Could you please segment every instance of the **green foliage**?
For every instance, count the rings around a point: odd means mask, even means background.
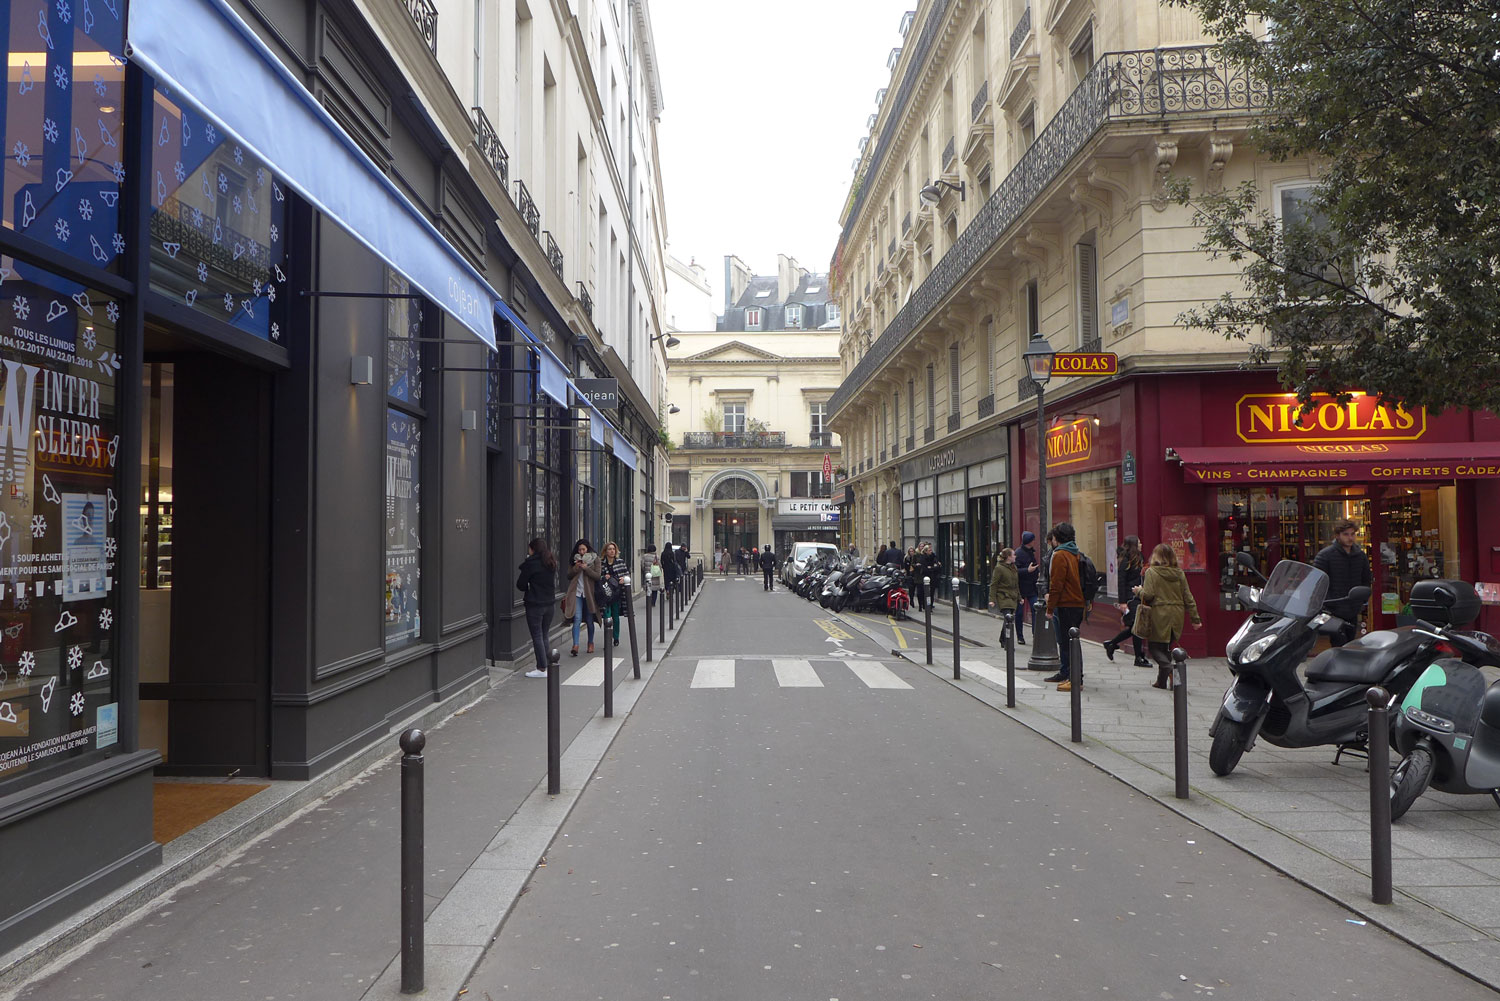
[[[1186,182],[1175,185],[1175,198],[1194,207],[1205,251],[1243,266],[1245,289],[1182,314],[1184,323],[1248,341],[1252,361],[1280,360],[1280,380],[1301,396],[1362,390],[1411,405],[1500,409],[1500,36],[1500,12],[1494,2],[1326,0],[1172,0],[1197,12],[1226,55],[1269,84],[1273,107],[1252,131],[1251,142],[1277,160],[1311,155],[1321,167],[1310,219],[1283,227],[1263,205],[1253,185],[1193,197]],[[1257,40],[1247,26],[1252,16],[1275,25],[1268,40]]]
[[[663,450],[669,453],[675,449],[675,444],[665,426],[659,426],[657,433],[659,443]]]
[[[723,428],[723,416],[721,411],[713,408],[704,409],[702,416],[704,428],[708,431],[713,432],[720,432]]]

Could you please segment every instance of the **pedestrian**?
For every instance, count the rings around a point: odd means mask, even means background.
[[[918,586],[921,597],[921,607],[925,610],[931,610],[934,606],[935,594],[939,591],[942,566],[930,542],[923,542],[920,547],[920,557]],[[930,586],[923,582],[930,581]]]
[[[545,541],[535,537],[528,545],[528,555],[520,564],[516,587],[522,591],[528,629],[534,646],[535,666],[524,674],[529,678],[546,678],[549,660],[548,643],[552,621],[558,563]]]
[[[679,569],[678,585],[679,589],[685,589],[685,579],[687,574],[688,560],[689,553],[686,545],[681,545],[676,548],[675,554],[677,558]]]
[[[1364,550],[1357,543],[1358,523],[1344,518],[1333,526],[1334,540],[1316,555],[1312,564],[1328,576],[1329,582],[1326,603],[1334,603],[1334,614],[1345,621],[1345,626],[1331,641],[1333,646],[1341,647],[1358,635],[1359,620],[1364,611],[1364,606],[1347,600],[1350,593],[1355,587],[1372,587],[1372,576],[1370,562]]]
[[[603,614],[603,622],[606,627],[612,626],[612,641],[617,646],[620,639],[620,620],[625,602],[629,602],[631,581],[627,562],[622,558],[617,544],[611,541],[606,543],[601,553],[601,572],[599,584],[600,596],[604,599],[599,605]]]
[[[586,539],[578,539],[572,551],[572,560],[568,573],[568,584],[561,606],[565,621],[572,621],[572,648],[569,656],[577,657],[582,623],[586,620],[588,638],[587,653],[594,653],[595,620],[598,614],[596,587],[601,575],[598,556]]]
[[[657,548],[653,543],[646,546],[640,561],[641,570],[645,580],[648,600],[648,608],[654,608],[663,584],[663,573],[660,560],[657,554]]]
[[[1060,671],[1044,680],[1057,683],[1058,691],[1072,691],[1069,629],[1082,627],[1085,608],[1079,564],[1081,555],[1075,541],[1076,533],[1071,523],[1063,522],[1054,527],[1048,537],[1057,543],[1052,552],[1048,576],[1047,611],[1053,622],[1059,651]]]
[[[1120,584],[1118,596],[1126,599],[1124,603],[1116,605],[1122,614],[1122,630],[1114,637],[1103,644],[1106,656],[1111,662],[1120,644],[1128,637],[1133,641],[1134,667],[1150,667],[1154,664],[1144,656],[1142,639],[1132,631],[1140,603],[1138,595],[1143,582],[1144,560],[1139,537],[1130,534],[1116,551]]]
[[[1015,550],[1008,547],[1001,550],[992,573],[989,608],[1002,610],[1016,608],[1015,629],[1018,636],[1021,630],[1021,620],[1019,614],[1020,595],[1018,574],[1015,564]]]
[[[1021,611],[1030,616],[1034,632],[1045,625],[1036,623],[1034,609],[1037,599],[1041,563],[1034,545],[1036,538],[1035,532],[1023,531],[1021,545],[1016,551],[1016,562],[1021,600],[1019,606],[1017,621],[1021,621]],[[1019,642],[1024,644],[1024,638],[1018,638]],[[1018,637],[1022,634],[1018,627]]]
[[[1178,566],[1175,551],[1163,542],[1154,548],[1139,591],[1140,604],[1133,628],[1134,634],[1146,640],[1148,652],[1158,669],[1158,676],[1152,687],[1166,689],[1171,687],[1171,649],[1181,636],[1186,618],[1191,618],[1194,628],[1202,628],[1202,621],[1185,574]]]
[[[768,546],[760,553],[759,560],[764,579],[764,589],[768,592],[774,592],[774,577],[776,566],[776,561],[772,548]]]
[[[877,559],[879,565],[899,566],[902,559],[902,554],[900,550],[896,545],[894,541],[889,541],[886,548],[882,550]]]
[[[745,576],[748,572],[748,552],[745,547],[741,546],[738,551],[737,558],[737,573],[741,576]]]
[[[680,563],[671,543],[665,543],[662,558],[663,579],[664,587],[667,592],[675,592],[679,580],[681,576]]]

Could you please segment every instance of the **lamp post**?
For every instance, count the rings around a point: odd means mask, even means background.
[[[1023,356],[1030,377],[1036,388],[1037,406],[1036,456],[1037,460],[1039,529],[1038,535],[1041,564],[1039,571],[1039,589],[1045,590],[1048,570],[1045,559],[1049,512],[1047,482],[1045,387],[1051,376],[1055,352],[1049,342],[1037,331],[1031,337]],[[1048,624],[1037,622],[1034,616],[1033,627],[1033,643],[1027,666],[1029,670],[1057,671],[1060,667],[1055,632]]]

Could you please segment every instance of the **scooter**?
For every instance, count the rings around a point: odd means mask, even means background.
[[[1424,669],[1443,654],[1433,633],[1412,626],[1370,632],[1345,646],[1324,651],[1307,666],[1305,685],[1296,672],[1320,635],[1347,635],[1371,592],[1367,587],[1356,587],[1344,598],[1326,602],[1328,577],[1308,564],[1286,560],[1279,562],[1262,588],[1240,587],[1238,600],[1253,613],[1227,643],[1226,654],[1234,678],[1211,728],[1210,769],[1218,776],[1228,775],[1260,736],[1276,746],[1296,748],[1330,744],[1338,747],[1335,763],[1344,752],[1364,750],[1367,738],[1367,688],[1380,684],[1399,698],[1410,689]],[[1242,552],[1236,560],[1257,574],[1253,557]]]

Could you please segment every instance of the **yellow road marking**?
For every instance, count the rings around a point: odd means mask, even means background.
[[[836,639],[845,640],[851,640],[855,638],[852,634],[848,632],[831,620],[814,620],[817,625],[821,628],[830,636]]]
[[[900,649],[909,649],[908,643],[901,627],[893,626],[893,631],[898,642]]]

